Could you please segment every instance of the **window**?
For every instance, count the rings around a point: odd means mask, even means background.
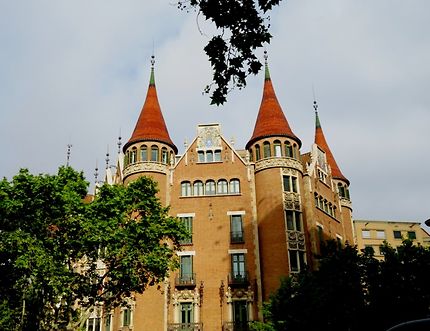
[[[101,318],[97,317],[90,317],[92,318],[88,318],[86,325],[86,330],[89,331],[101,331]]]
[[[370,238],[370,230],[364,230],[364,229],[360,232],[362,232],[362,238]]]
[[[198,162],[205,162],[205,155],[204,151],[198,151]]]
[[[122,326],[130,326],[131,324],[131,309],[129,308],[124,308],[122,312]]]
[[[293,192],[297,193],[297,178],[293,176],[284,175],[283,178],[283,188],[285,192]]]
[[[401,231],[395,230],[394,229],[393,234],[395,239],[402,239]]]
[[[249,151],[249,159],[252,163],[254,159],[253,150],[252,149],[249,149],[248,153]]]
[[[189,237],[182,240],[179,242],[183,245],[192,244],[192,237],[193,229],[192,225],[193,221],[193,217],[181,217],[179,218],[184,225],[186,229],[190,234],[190,236]]]
[[[202,181],[195,181],[193,185],[193,195],[196,196],[200,196],[204,195],[204,192],[203,188],[204,186]]]
[[[141,161],[147,161],[147,147],[146,145],[142,145],[140,148],[140,157]]]
[[[220,162],[221,160],[221,150],[215,150],[214,157],[214,161],[216,162]]]
[[[240,192],[240,181],[237,179],[234,179],[230,180],[230,193],[235,194],[241,193]]]
[[[215,195],[216,191],[215,190],[215,182],[212,180],[207,180],[205,184],[205,195]]]
[[[260,151],[260,147],[261,146],[257,145],[255,147],[256,161],[260,160],[261,156]]]
[[[293,144],[293,158],[299,159],[298,158],[298,149],[297,144]]]
[[[324,242],[324,238],[323,227],[321,225],[317,225],[317,232],[319,243],[323,243]]]
[[[271,154],[270,143],[268,142],[264,142],[263,146],[263,150],[264,158],[267,158],[271,156]]]
[[[211,151],[207,151],[206,154],[206,162],[213,162],[214,158],[213,160],[213,152]]]
[[[194,283],[193,270],[193,264],[192,255],[182,255],[184,256],[180,256],[180,283],[183,284],[192,284]]]
[[[222,179],[218,181],[217,186],[217,194],[227,194],[228,192],[228,182],[224,179]]]
[[[293,150],[290,142],[289,141],[285,141],[285,156],[289,157],[293,157]]]
[[[281,157],[282,155],[282,153],[281,142],[277,140],[274,143],[274,147],[275,157]]]
[[[248,322],[248,316],[247,301],[245,300],[235,300],[231,303],[233,303],[232,310],[233,308],[233,330],[247,330],[249,329]]]
[[[181,183],[181,196],[191,196],[191,183],[187,181]]]
[[[194,315],[193,306],[192,302],[183,302],[181,303],[180,304],[180,323],[182,324],[186,324],[184,331],[185,330],[189,330],[190,323],[194,323]],[[180,327],[181,331],[184,328]]]
[[[408,231],[408,239],[412,240],[415,239],[416,239],[416,235],[415,231]]]
[[[242,219],[242,215],[231,215],[230,221],[231,225],[231,243],[243,243],[244,241],[244,237]]]
[[[159,155],[158,157],[159,150],[157,146],[155,145],[154,144],[151,148],[151,161],[158,161]]]
[[[299,272],[299,271],[304,269],[306,264],[305,263],[305,256],[303,251],[295,250],[289,250],[289,252],[290,270],[293,272]]]
[[[246,279],[245,258],[245,254],[241,253],[237,253],[239,254],[231,254],[232,268],[232,274],[233,280],[238,281],[242,281]]]
[[[296,211],[286,210],[285,213],[287,228],[287,230],[294,231],[302,231],[301,213]]]
[[[105,318],[105,331],[113,331],[111,330],[112,322],[112,314],[107,314]]]
[[[130,163],[135,163],[137,160],[137,151],[136,147],[133,147],[130,155]]]
[[[383,239],[387,238],[385,236],[385,231],[383,230],[376,230],[376,238],[379,239]]]
[[[166,148],[164,146],[162,149],[161,158],[161,162],[165,164],[168,164],[168,152]]]

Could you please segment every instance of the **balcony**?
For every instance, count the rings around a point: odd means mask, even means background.
[[[224,322],[222,331],[248,331],[250,330],[249,326],[249,322],[245,321],[240,321],[242,322]]]
[[[195,273],[192,273],[188,274],[180,274],[176,275],[175,280],[175,286],[177,287],[194,288],[196,285],[196,275]],[[183,329],[178,329],[181,330]]]
[[[169,322],[167,331],[202,331],[203,329],[203,324],[201,323],[170,323]]]
[[[229,286],[236,287],[248,286],[249,284],[249,277],[248,272],[244,272],[240,273],[230,273],[228,276],[228,282]]]
[[[244,243],[244,232],[242,231],[231,231],[230,236],[231,243]]]

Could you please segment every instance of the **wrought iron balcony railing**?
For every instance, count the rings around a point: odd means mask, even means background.
[[[169,323],[168,326],[168,331],[202,331],[203,329],[203,324],[201,323]]]
[[[231,243],[244,243],[244,232],[242,231],[231,231],[231,237],[230,235]]]
[[[248,272],[244,272],[236,273],[238,272],[233,272],[228,275],[228,284],[231,286],[235,286],[233,285],[240,286],[245,286],[249,285],[249,277]]]
[[[223,331],[248,331],[250,330],[249,323],[248,321],[243,321],[239,322],[238,321],[234,322],[225,322],[223,325]]]
[[[186,274],[177,274],[175,278],[175,286],[178,287],[195,287],[196,285],[196,274],[194,273],[188,273]]]

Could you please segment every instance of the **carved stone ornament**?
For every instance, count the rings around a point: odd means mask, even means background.
[[[284,209],[290,210],[294,210],[301,211],[300,196],[298,193],[290,192],[285,192],[283,193]]]
[[[157,162],[136,162],[138,163],[131,164],[129,165],[125,168],[123,173],[124,177],[131,175],[135,173],[144,172],[155,172],[165,174],[167,174],[168,170],[168,166],[165,164]]]
[[[288,230],[287,233],[287,241],[288,247],[289,249],[300,250],[304,251],[305,249],[305,236],[303,232],[298,231]]]
[[[197,148],[202,149],[206,149],[221,148],[221,137],[220,126],[217,124],[213,125],[203,126],[198,126]]]
[[[251,302],[255,301],[254,300],[254,293],[252,290],[251,286],[249,286],[246,290],[244,289],[235,289],[231,291],[231,298],[234,299],[246,299],[246,301]]]
[[[293,175],[291,176],[299,177],[299,172],[297,170],[290,168],[282,168],[282,174],[285,175]]]
[[[256,161],[255,166],[255,171],[257,172],[265,169],[277,167],[290,168],[295,169],[301,173],[303,173],[303,168],[302,164],[298,161],[292,158],[282,157],[270,157],[272,158],[267,158]]]
[[[172,295],[172,301],[173,305],[177,305],[181,303],[182,302],[192,302],[196,305],[200,305],[200,295],[198,291],[198,289],[192,290],[179,290],[175,289]]]
[[[350,200],[343,198],[341,198],[340,201],[341,206],[343,207],[350,208],[348,209],[352,210],[352,204]]]

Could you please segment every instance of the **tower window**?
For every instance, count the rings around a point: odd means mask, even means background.
[[[264,158],[272,157],[271,156],[271,152],[270,143],[268,142],[264,142],[263,147]]]
[[[260,160],[261,156],[260,151],[260,146],[258,145],[256,145],[255,148],[256,161]]]
[[[290,270],[293,272],[298,272],[304,269],[306,264],[305,263],[305,255],[303,251],[295,250],[288,250],[289,254]]]
[[[285,155],[288,157],[293,157],[293,149],[291,143],[289,141],[285,141]]]
[[[274,147],[275,157],[281,157],[282,155],[282,153],[281,142],[277,140],[274,143]]]
[[[287,230],[292,231],[299,231],[301,232],[303,227],[302,226],[301,213],[296,211],[286,210],[285,213],[287,228]]]
[[[146,145],[142,145],[140,148],[140,157],[141,161],[147,161],[147,147]]]
[[[297,187],[297,178],[293,176],[285,175],[283,177],[283,188],[285,192],[292,192],[296,193],[298,192]]]
[[[137,151],[136,147],[133,147],[130,155],[130,162],[131,164],[136,163],[137,159]]]
[[[159,158],[158,153],[159,155],[159,150],[157,146],[155,145],[154,144],[151,148],[151,161],[153,161],[157,162]]]
[[[161,155],[161,159],[162,163],[167,164],[168,164],[168,152],[166,148],[164,146],[162,149]]]

